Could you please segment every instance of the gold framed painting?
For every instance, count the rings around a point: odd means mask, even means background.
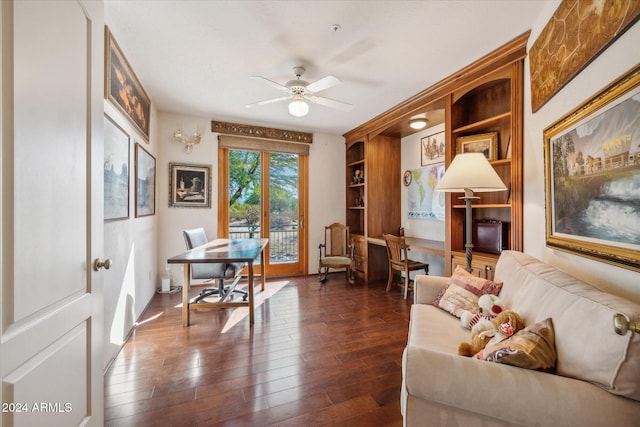
[[[120,48],[107,27],[105,25],[105,96],[131,123],[148,144],[149,137],[151,102]]]
[[[640,191],[640,98],[640,63],[631,70],[578,107],[544,130],[546,213],[546,243],[549,247],[591,258],[629,269],[640,271],[640,211],[637,195]]]
[[[457,154],[468,153],[476,153],[478,152],[483,153],[488,160],[497,160],[497,154],[498,132],[489,132],[487,133],[459,137],[456,139],[457,143]]]

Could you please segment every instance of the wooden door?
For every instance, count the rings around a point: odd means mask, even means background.
[[[93,270],[93,258],[102,257],[103,197],[103,39],[104,29],[102,1],[3,0],[0,4],[2,64],[1,72],[1,170],[2,206],[0,210],[1,316],[0,338],[2,426],[98,426],[103,424],[102,340],[102,273]]]

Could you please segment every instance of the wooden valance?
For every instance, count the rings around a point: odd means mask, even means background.
[[[309,154],[309,145],[304,143],[299,143],[271,140],[260,138],[251,138],[227,135],[218,135],[219,147],[224,148],[242,150],[259,151],[294,154],[308,156]]]
[[[303,132],[273,128],[225,122],[212,121],[212,132],[221,134],[242,136],[252,138],[259,138],[273,140],[285,141],[299,143],[312,143],[313,137],[312,133]]]

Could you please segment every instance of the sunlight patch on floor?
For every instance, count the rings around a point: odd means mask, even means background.
[[[254,311],[267,300],[273,296],[284,287],[289,284],[289,280],[281,280],[277,281],[270,281],[265,284],[265,290],[261,292],[258,286],[255,286],[254,291]],[[249,307],[238,307],[232,309],[233,311],[230,317],[222,331],[223,334],[228,331],[242,320],[249,316]],[[246,284],[238,286],[238,290],[246,290],[247,286]],[[180,303],[173,307],[182,309],[183,305],[181,301]],[[255,284],[258,285],[259,281]]]
[[[265,290],[261,292],[254,290],[254,314],[258,307],[262,305],[264,302],[273,296],[290,282],[286,280],[270,282],[265,284]],[[228,331],[242,320],[249,316],[249,307],[239,307],[234,309],[229,319],[226,323],[222,331],[223,334]]]

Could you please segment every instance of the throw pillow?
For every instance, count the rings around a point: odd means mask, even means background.
[[[489,280],[474,276],[460,266],[457,266],[447,285],[433,302],[432,304],[454,315],[459,318],[464,311],[476,312],[478,309],[478,301],[479,297],[485,294],[489,294],[498,295],[502,287],[503,282],[494,282]]]
[[[552,319],[548,318],[546,320],[533,324],[518,332],[510,338],[489,347],[484,350],[485,360],[500,363],[512,365],[524,368],[552,372],[555,368],[557,357],[555,346],[555,337]]]

